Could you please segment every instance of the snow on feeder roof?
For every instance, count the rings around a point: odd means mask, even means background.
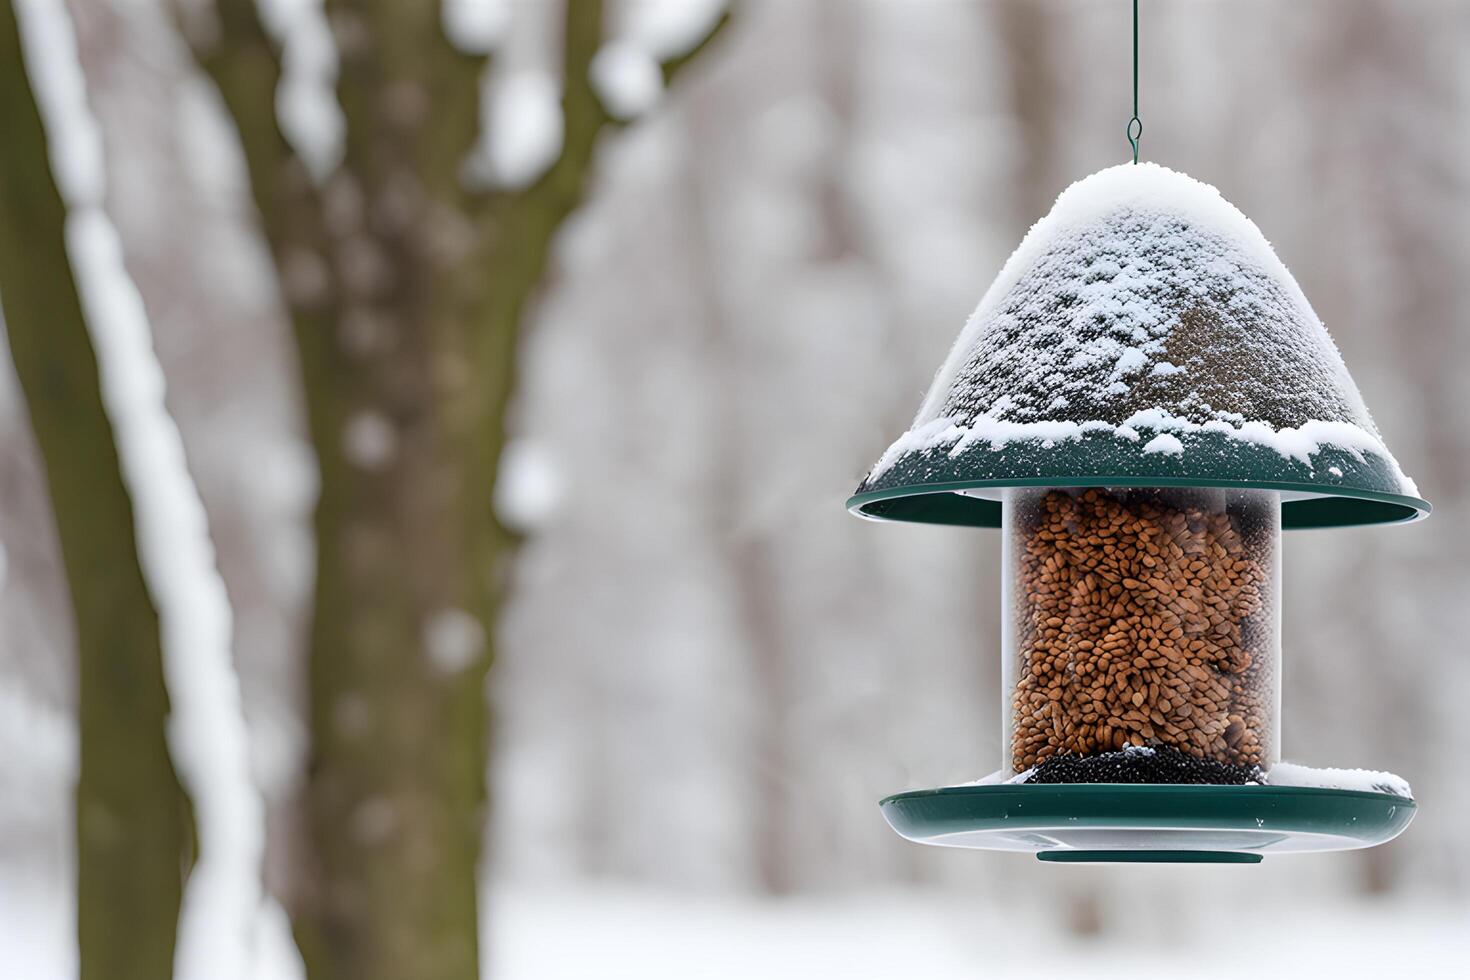
[[[1027,486],[1246,486],[1283,491],[1282,525],[1288,527],[1391,523],[1421,518],[1431,509],[1386,447],[1335,345],[1295,281],[1256,226],[1212,187],[1166,168],[1147,163],[1112,167],[1080,180],[1061,194],[1051,212],[1032,227],[979,304],[938,373],[910,430],[893,443],[848,502],[854,512],[871,518],[999,527],[1001,488]]]

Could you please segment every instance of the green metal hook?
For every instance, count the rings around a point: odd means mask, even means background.
[[[1138,0],[1133,0],[1132,9],[1133,21],[1133,115],[1127,126],[1126,133],[1132,152],[1134,165],[1138,164],[1139,142],[1143,129],[1138,109],[1138,83],[1139,57],[1138,34]]]

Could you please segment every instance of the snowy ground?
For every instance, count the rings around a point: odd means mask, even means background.
[[[1470,906],[1364,902],[1284,907],[1278,902],[1247,902],[1253,869],[1215,869],[1194,885],[1229,882],[1228,914],[1207,903],[1186,926],[1163,929],[1151,919],[1109,929],[1099,939],[1057,938],[1043,906],[1004,907],[973,901],[955,893],[882,893],[860,898],[767,901],[702,899],[616,886],[551,889],[499,888],[488,903],[487,975],[500,980],[699,978],[703,980],[810,977],[821,972],[856,980],[922,974],[927,980],[1051,976],[1115,977],[1186,976],[1190,978],[1379,977],[1386,969],[1410,967],[1421,977],[1459,976],[1470,956]],[[11,876],[0,878],[0,976],[42,980],[74,977],[70,911],[60,889]],[[260,980],[295,980],[299,975],[289,956],[274,956],[251,971]]]
[[[520,980],[585,977],[616,978],[696,977],[706,980],[809,977],[823,973],[849,979],[923,975],[928,980],[1016,977],[1253,977],[1380,977],[1387,966],[1413,966],[1419,976],[1456,976],[1470,960],[1470,908],[1361,905],[1289,910],[1284,920],[1267,909],[1242,908],[1233,920],[1170,938],[1148,929],[1115,931],[1095,940],[1050,938],[1046,924],[952,896],[887,894],[859,900],[799,900],[759,903],[705,902],[617,891],[580,891],[571,893],[505,893],[496,904],[491,956],[495,976]]]

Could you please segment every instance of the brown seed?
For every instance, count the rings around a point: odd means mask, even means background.
[[[1274,674],[1270,627],[1253,618],[1264,606],[1261,588],[1270,581],[1272,535],[1236,527],[1236,515],[1168,506],[1167,498],[1141,491],[1124,496],[1090,489],[1078,494],[1051,490],[1036,497],[1035,523],[1016,527],[1014,648],[1017,683],[1013,695],[1012,765],[1021,770],[1057,752],[1092,752],[1152,740],[1236,764],[1268,758]]]

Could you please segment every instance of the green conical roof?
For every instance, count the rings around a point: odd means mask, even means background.
[[[885,519],[998,526],[1000,489],[1017,486],[1236,486],[1283,490],[1283,525],[1290,527],[1400,522],[1426,515],[1430,509],[1386,447],[1334,343],[1297,284],[1255,225],[1209,186],[1154,164],[1112,167],[1073,184],[1024,238],[962,331],[910,428],[883,455],[848,504],[858,515]]]

